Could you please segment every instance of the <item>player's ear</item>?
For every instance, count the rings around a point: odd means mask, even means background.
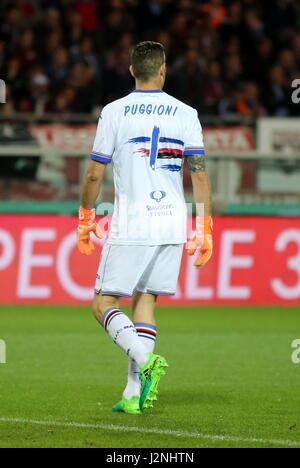
[[[130,65],[129,70],[132,77],[135,78],[133,67],[134,66]]]
[[[166,74],[166,63],[163,63],[160,68],[160,76],[165,76]]]

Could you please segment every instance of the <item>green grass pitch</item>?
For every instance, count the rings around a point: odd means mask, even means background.
[[[300,307],[161,307],[156,311],[159,330],[157,351],[166,357],[170,366],[167,374],[161,382],[159,400],[153,410],[138,416],[111,413],[111,406],[119,399],[125,383],[127,371],[127,358],[96,323],[87,307],[19,306],[0,306],[0,339],[5,340],[7,348],[7,364],[0,364],[0,447],[71,447],[140,448],[249,447],[300,447],[300,366],[292,363],[292,341],[300,337]]]

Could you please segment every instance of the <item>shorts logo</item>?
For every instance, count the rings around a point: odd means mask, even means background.
[[[160,203],[162,199],[163,199],[167,196],[166,192],[162,191],[152,191],[150,195],[151,199],[155,200],[158,203]]]

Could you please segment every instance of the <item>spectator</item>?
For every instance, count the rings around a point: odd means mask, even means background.
[[[265,31],[264,24],[260,17],[259,16],[256,11],[250,10],[245,14],[245,27],[246,29],[245,33],[245,37],[247,41],[251,41],[249,42],[250,46],[254,41],[254,43],[259,40],[262,40],[265,36]]]
[[[284,49],[282,50],[281,50],[278,56],[277,64],[282,67],[283,70],[288,81],[289,82],[291,82],[292,78],[296,71],[296,68],[295,57],[291,49]]]
[[[80,15],[81,19],[81,23],[82,27],[85,32],[91,33],[96,31],[99,25],[97,10],[97,0],[76,0],[75,5],[76,9]]]
[[[51,62],[54,55],[58,48],[62,46],[63,42],[63,38],[60,31],[56,31],[49,34],[45,39],[45,43],[41,39],[41,43],[38,47],[39,63],[43,68],[48,69],[50,68]]]
[[[48,73],[50,78],[54,86],[58,86],[65,80],[68,75],[69,69],[69,53],[67,49],[63,47],[58,47],[53,55],[50,67],[49,66]]]
[[[19,60],[15,58],[11,58],[7,63],[7,67],[5,73],[5,79],[6,85],[9,85],[11,90],[11,99],[13,100],[15,109],[19,111],[19,105],[22,98],[26,93],[26,80],[25,75],[21,72],[21,68]]]
[[[139,2],[139,6],[137,12],[137,28],[139,33],[146,33],[146,37],[150,32],[151,33],[164,29],[168,23],[169,19],[174,11],[174,9],[172,13],[172,0],[144,0],[141,2]]]
[[[220,105],[220,113],[223,117],[230,118],[242,117],[251,118],[255,118],[267,114],[260,102],[259,96],[259,92],[258,88],[256,84],[252,82],[248,82],[246,83],[240,84],[237,88],[232,90],[230,97],[226,97],[221,100]]]
[[[122,95],[125,95],[131,91],[133,87],[134,83],[129,73],[130,58],[127,49],[120,49],[115,52],[113,59],[113,62],[107,66],[105,74],[104,93],[106,97],[107,103],[115,99],[120,96],[120,88],[122,91]]]
[[[205,3],[199,7],[199,11],[204,12],[208,14],[210,18],[210,23],[212,28],[219,28],[223,22],[226,15],[226,10],[223,5],[223,0],[212,0],[209,2]]]
[[[163,43],[166,49],[169,71],[166,83],[166,90],[202,111],[214,113],[244,115],[260,115],[266,111],[270,115],[298,115],[298,107],[290,105],[291,81],[300,74],[300,8],[297,2],[282,0],[267,3],[256,0],[112,0],[106,2],[98,0],[1,0],[0,5],[0,76],[9,85],[11,105],[5,108],[33,112],[91,112],[95,107],[122,96],[132,89],[133,82],[128,72],[130,50],[136,41],[152,39]]]
[[[33,72],[31,77],[30,88],[32,100],[32,109],[35,114],[40,116],[44,114],[48,104],[50,96],[50,91],[49,87],[50,83],[48,77],[44,72],[42,68],[37,67]]]
[[[229,3],[226,14],[220,27],[220,34],[224,44],[226,44],[228,40],[232,37],[242,37],[243,32],[242,21],[243,18],[242,13],[242,3],[238,1],[234,1]]]
[[[67,27],[69,31],[68,38],[68,43],[70,47],[78,46],[79,43],[84,34],[82,26],[82,19],[78,11],[70,11],[70,13],[67,19]]]
[[[24,19],[22,13],[14,6],[9,7],[3,21],[0,22],[0,32],[5,41],[8,46],[8,50],[12,50],[19,39],[22,29],[24,23]]]
[[[216,62],[211,62],[208,66],[206,74],[203,81],[203,102],[205,113],[210,114],[214,114],[217,112],[218,104],[224,96],[224,88],[221,76],[221,68],[219,63],[215,61]]]
[[[261,104],[258,86],[253,82],[248,82],[244,84],[243,98],[247,111],[243,114],[253,118],[257,118],[266,114],[266,111]]]
[[[233,54],[225,57],[224,63],[223,78],[225,85],[227,89],[232,89],[237,86],[242,81],[244,72],[242,63],[240,55],[236,54]]]
[[[300,34],[298,34],[294,36],[292,43],[292,48],[295,60],[296,67],[298,72],[300,72]],[[300,30],[300,27],[299,28]]]
[[[295,24],[295,20],[297,9],[297,2],[291,1],[275,0],[272,2],[266,2],[263,13],[264,13],[264,20],[267,27],[270,35],[274,34],[274,37],[280,48],[286,41],[290,35],[292,29]]]
[[[76,62],[84,62],[92,68],[94,76],[98,76],[99,72],[99,62],[97,57],[94,51],[94,42],[92,36],[84,36],[81,41],[78,47],[74,47],[72,51],[73,61]]]
[[[230,93],[221,100],[219,104],[219,113],[223,118],[234,119],[239,117],[245,113],[246,107],[244,107],[243,98],[243,94],[241,89],[232,89]]]
[[[274,54],[273,43],[270,38],[265,38],[257,43],[256,48],[256,54],[252,55],[245,60],[246,66],[246,73],[247,77],[265,86],[267,78],[268,72],[274,62]]]
[[[114,47],[120,40],[124,32],[126,32],[124,21],[124,14],[122,9],[113,9],[115,10],[110,10],[107,16],[106,21],[106,25],[105,34],[103,39],[106,47],[105,48],[106,50]]]
[[[173,91],[178,97],[180,99],[189,104],[200,108],[202,105],[202,92],[203,90],[202,83],[204,75],[204,69],[203,62],[199,57],[199,53],[197,49],[193,48],[188,48],[183,57],[174,65],[171,77],[174,87]]]
[[[219,40],[218,33],[211,25],[211,19],[208,13],[201,13],[196,16],[194,25],[192,29],[193,37],[197,37],[199,42],[199,51],[201,55],[208,61],[214,60],[219,53]]]
[[[273,67],[272,67],[269,73],[269,79],[268,84],[264,93],[265,99],[264,97],[265,104],[269,112],[269,114],[280,117],[287,116],[289,113],[289,84],[285,75],[284,69],[278,65]]]
[[[74,90],[74,98],[72,102],[70,102],[72,112],[76,113],[91,113],[93,109],[94,105],[94,98],[96,94],[95,85],[95,81],[94,70],[87,64],[82,62],[74,65],[72,69],[67,83],[69,87]]]
[[[14,55],[19,61],[20,65],[22,69],[29,69],[35,65],[36,65],[38,59],[36,49],[35,43],[35,39],[33,31],[27,28],[22,34],[19,41],[16,45]]]
[[[72,109],[72,102],[74,102],[75,98],[75,91],[71,88],[70,87],[67,91],[66,89],[60,91],[55,97],[54,100],[52,107],[50,107],[50,110],[55,113],[64,114],[70,114]]]
[[[62,27],[60,11],[54,8],[49,8],[44,16],[44,20],[40,26],[40,32],[44,35],[48,35],[48,34],[53,32],[60,31]]]

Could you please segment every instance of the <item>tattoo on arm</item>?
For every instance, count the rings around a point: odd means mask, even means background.
[[[202,155],[192,155],[187,158],[188,160],[189,168],[191,172],[201,172],[205,171],[206,167],[205,166],[205,157]]]

